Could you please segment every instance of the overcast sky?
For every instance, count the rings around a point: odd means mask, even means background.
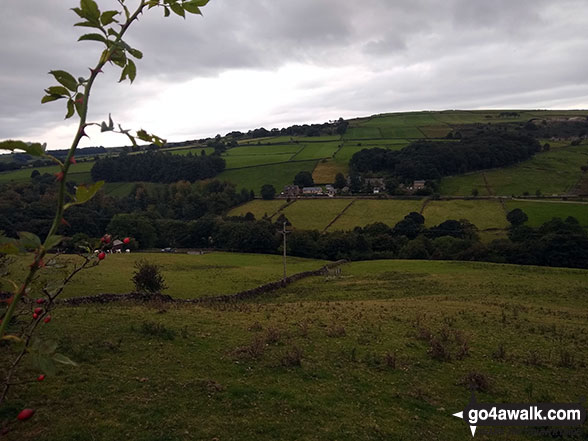
[[[105,120],[109,113],[126,128],[145,128],[173,142],[259,127],[269,128],[395,111],[496,108],[588,108],[588,17],[585,0],[361,0],[211,0],[200,16],[162,18],[160,10],[149,11],[129,32],[127,42],[144,52],[135,84],[117,83],[119,70],[108,65],[96,84],[90,104],[90,120]],[[50,148],[69,147],[74,130],[73,120],[64,121],[64,101],[40,105],[43,89],[54,83],[47,72],[53,69],[70,70],[76,77],[88,75],[87,67],[95,64],[102,45],[94,42],[75,42],[85,28],[73,28],[77,16],[68,9],[79,4],[73,0],[5,0],[0,18],[0,132],[0,138],[47,142]],[[123,145],[127,141],[119,135],[91,133],[92,138],[83,145]],[[112,0],[98,1],[103,10],[112,5]]]

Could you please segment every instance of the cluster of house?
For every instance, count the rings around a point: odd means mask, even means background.
[[[336,194],[336,189],[332,185],[328,184],[323,187],[322,186],[304,187],[300,187],[296,185],[291,185],[285,186],[282,195],[289,198],[294,198],[300,196],[323,196],[334,197]]]
[[[296,185],[289,185],[285,186],[281,196],[289,198],[295,198],[301,196],[324,196],[333,197],[339,192],[345,194],[349,192],[350,181],[348,177],[347,182],[347,186],[343,187],[340,191],[334,188],[332,185],[328,184],[324,186],[300,187]],[[375,178],[362,178],[362,185],[366,192],[377,194],[384,193],[386,189],[384,178],[379,177]],[[409,186],[399,185],[407,191],[412,192],[425,188],[426,184],[426,180],[415,180],[412,185]]]

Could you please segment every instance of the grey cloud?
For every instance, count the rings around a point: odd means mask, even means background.
[[[127,41],[144,52],[135,86],[117,85],[115,69],[111,69],[98,81],[92,104],[92,115],[99,119],[115,108],[122,114],[130,114],[138,99],[148,100],[152,82],[179,82],[207,76],[216,76],[231,69],[258,69],[274,71],[287,64],[302,63],[325,67],[353,67],[372,74],[367,78],[350,79],[352,87],[324,93],[297,106],[281,109],[280,121],[301,117],[314,121],[313,115],[333,112],[333,116],[399,110],[437,108],[465,105],[480,107],[520,102],[537,106],[585,97],[587,63],[581,55],[588,50],[587,20],[582,1],[512,0],[479,1],[451,0],[440,2],[433,0],[365,0],[361,2],[346,0],[212,0],[203,10],[203,17],[161,19],[160,12],[146,14],[130,33]],[[20,0],[6,3],[0,18],[0,37],[5,43],[0,50],[0,139],[40,131],[62,121],[64,111],[60,104],[39,105],[43,88],[52,83],[47,71],[54,68],[63,68],[84,76],[100,50],[96,43],[74,43],[83,29],[71,27],[76,17],[66,9],[77,4],[75,0]],[[320,89],[320,82],[307,77],[303,83],[309,89]]]

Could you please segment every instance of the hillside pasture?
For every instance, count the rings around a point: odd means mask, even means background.
[[[256,199],[238,206],[230,210],[228,214],[230,216],[243,216],[249,212],[253,214],[257,220],[262,219],[266,215],[270,217],[286,204],[286,200],[282,199],[268,200]]]
[[[345,230],[351,230],[358,226],[360,227],[377,222],[382,222],[392,227],[398,222],[411,212],[420,212],[423,202],[422,200],[384,200],[362,199],[356,199],[352,205],[329,227],[328,231]]]
[[[331,158],[335,152],[340,148],[341,142],[337,141],[335,142],[311,143],[306,143],[303,150],[302,150],[292,158],[296,160],[321,159],[326,158]]]
[[[451,219],[456,220],[465,219],[472,223],[481,230],[492,229],[505,229],[508,225],[505,212],[499,201],[493,200],[475,200],[461,200],[431,201],[427,203],[422,214],[425,218],[425,226],[431,227]]]
[[[465,408],[474,387],[478,401],[485,403],[555,402],[572,404],[588,393],[588,347],[586,270],[577,270],[459,262],[389,260],[345,264],[339,277],[310,277],[252,301],[206,307],[190,305],[97,305],[58,308],[50,326],[41,326],[40,337],[57,341],[60,351],[81,364],[75,368],[68,367],[43,382],[15,388],[0,418],[12,419],[24,406],[38,409],[33,419],[17,426],[5,437],[9,441],[48,441],[125,439],[131,441],[194,439],[234,441],[352,440],[455,441],[471,438],[470,430],[464,421],[451,415]],[[538,427],[508,435],[508,441],[532,441],[543,438]],[[487,427],[478,427],[476,439],[488,440],[498,439]],[[25,362],[17,377],[34,378],[39,374]],[[204,278],[215,291],[222,278]],[[577,439],[587,439],[588,431],[584,424]]]
[[[508,211],[518,208],[524,211],[527,215],[529,219],[526,225],[537,227],[554,218],[558,218],[565,219],[569,216],[576,218],[583,227],[588,228],[588,203],[575,203],[563,201],[554,202],[546,201],[527,201],[514,200],[505,202]]]
[[[183,253],[142,253],[110,254],[96,267],[83,272],[79,277],[74,278],[61,295],[65,298],[93,295],[103,293],[127,293],[135,290],[131,280],[136,262],[143,259],[160,266],[168,288],[163,292],[176,298],[190,299],[216,295],[229,294],[255,287],[281,278],[283,274],[282,258],[278,255],[214,252],[201,255],[190,255]],[[327,263],[319,260],[298,258],[288,258],[289,274],[317,269]],[[21,276],[22,270],[18,264],[30,261],[31,256],[19,256],[11,268],[15,277]],[[42,286],[43,282],[59,274],[60,270],[47,268],[41,272],[38,286]],[[80,260],[77,256],[65,255],[58,258],[59,262],[72,264]]]
[[[343,199],[326,199],[299,199],[281,211],[288,219],[292,224],[294,228],[308,230],[316,230],[323,231],[335,217],[353,200]]]
[[[315,159],[308,161],[293,161],[272,165],[261,165],[261,166],[224,171],[215,178],[221,181],[227,181],[236,184],[238,189],[245,188],[253,190],[256,194],[260,193],[261,187],[265,184],[269,184],[274,186],[278,193],[282,191],[284,186],[292,184],[296,174],[301,171],[307,171],[312,173],[317,162]]]
[[[346,177],[348,173],[348,163],[344,161],[337,160],[337,157],[332,159],[326,159],[319,161],[312,173],[313,181],[318,184],[334,183],[337,174],[341,173]]]
[[[477,187],[480,191],[480,195],[487,195],[486,191],[482,192],[483,175],[485,175],[489,186],[494,195],[509,196],[513,195],[518,196],[527,193],[533,196],[538,189],[543,195],[564,194],[572,189],[581,177],[580,165],[588,162],[588,145],[579,145],[581,146],[559,148],[546,152],[537,153],[533,158],[515,165],[498,169],[487,170],[469,174],[443,178],[441,182],[441,194],[466,196],[471,194],[472,188]]]

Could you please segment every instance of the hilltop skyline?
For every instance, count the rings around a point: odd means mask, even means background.
[[[97,83],[92,97],[90,117],[97,122],[107,118],[109,113],[127,128],[145,128],[173,142],[262,127],[271,128],[388,112],[449,109],[544,108],[588,108],[588,91],[582,54],[588,47],[588,41],[583,32],[588,21],[579,1],[535,1],[478,3],[454,0],[440,6],[431,1],[395,2],[372,0],[361,3],[330,0],[286,3],[264,0],[247,2],[211,0],[200,17],[162,19],[160,12],[146,14],[129,35],[129,42],[146,54],[139,64],[135,85],[117,84],[117,71],[109,67]],[[78,76],[87,74],[86,66],[93,65],[100,48],[96,43],[75,43],[82,30],[72,26],[76,17],[67,9],[78,2],[50,0],[37,4],[29,2],[10,3],[0,19],[0,34],[9,44],[0,49],[3,61],[0,71],[0,139],[14,138],[48,143],[51,149],[68,147],[74,129],[71,121],[63,122],[63,103],[39,104],[44,88],[52,84],[49,69],[66,69]],[[125,145],[125,138],[94,133],[83,145]],[[111,0],[99,3],[105,9]]]

